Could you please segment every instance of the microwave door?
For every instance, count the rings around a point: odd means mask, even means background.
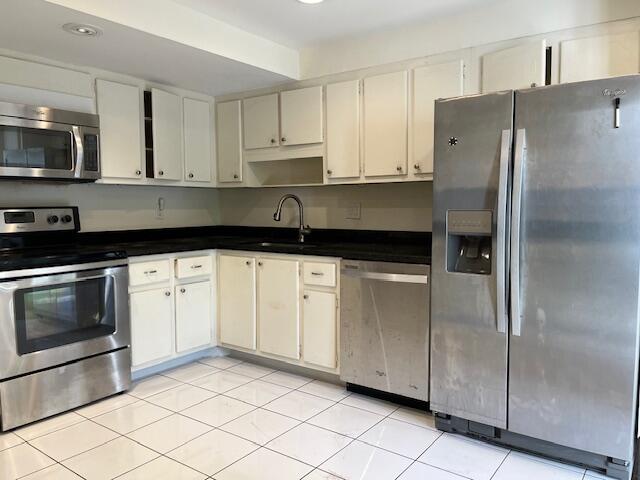
[[[0,116],[0,176],[9,177],[30,177],[60,179],[71,179],[78,178],[81,172],[77,170],[78,165],[77,158],[79,150],[83,150],[80,132],[74,133],[74,127],[64,124],[11,117]]]

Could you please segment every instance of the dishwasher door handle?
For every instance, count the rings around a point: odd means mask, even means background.
[[[371,279],[381,281],[405,283],[424,284],[428,284],[429,275],[404,274],[392,273],[383,273],[364,271],[360,271],[356,269],[347,269],[341,271],[342,275],[354,278]]]

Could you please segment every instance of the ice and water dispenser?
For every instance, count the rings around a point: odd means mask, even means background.
[[[447,214],[447,271],[460,273],[490,275],[492,260],[492,210],[449,210]]]

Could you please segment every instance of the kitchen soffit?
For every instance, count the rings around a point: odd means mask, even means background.
[[[175,2],[242,29],[280,44],[299,49],[334,40],[365,35],[375,31],[434,20],[439,17],[454,14],[468,8],[490,3],[495,0],[324,0],[321,4],[306,5],[293,0],[174,0]]]

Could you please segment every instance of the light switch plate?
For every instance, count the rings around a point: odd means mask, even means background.
[[[350,219],[357,220],[361,219],[361,205],[360,203],[356,203],[349,206],[346,210],[346,216],[345,214],[346,219]]]

